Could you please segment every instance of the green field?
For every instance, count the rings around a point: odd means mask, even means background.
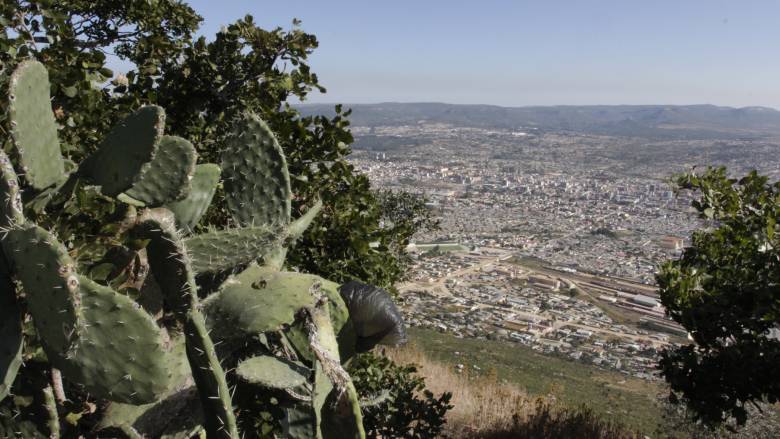
[[[478,366],[484,374],[494,370],[498,377],[517,384],[526,389],[529,394],[539,395],[554,394],[558,400],[571,407],[586,405],[604,418],[615,421],[648,434],[655,432],[663,412],[658,402],[659,396],[665,395],[665,384],[633,378],[618,372],[604,370],[582,363],[540,354],[527,347],[515,343],[461,338],[449,334],[418,328],[409,328],[410,340],[430,357],[441,362],[454,365],[461,363],[473,370],[472,365]]]

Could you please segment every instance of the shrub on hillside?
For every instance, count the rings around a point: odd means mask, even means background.
[[[450,404],[451,394],[447,392],[437,397],[426,388],[424,378],[420,376],[415,365],[398,365],[386,357],[365,352],[352,360],[349,371],[363,403],[363,421],[367,437],[418,439],[440,437],[446,421],[445,417],[448,410],[452,408]]]

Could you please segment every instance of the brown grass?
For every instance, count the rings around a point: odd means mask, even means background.
[[[562,406],[553,395],[531,396],[517,385],[499,381],[494,373],[478,376],[471,375],[466,367],[461,373],[448,366],[431,360],[423,352],[412,344],[399,349],[388,350],[387,355],[398,364],[414,363],[419,366],[419,373],[425,377],[426,387],[435,394],[451,392],[453,409],[447,414],[447,436],[454,438],[520,438],[531,438],[535,439],[554,438],[631,439],[640,437],[620,426],[601,420],[586,408],[570,408]]]

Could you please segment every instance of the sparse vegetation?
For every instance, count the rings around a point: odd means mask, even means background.
[[[599,369],[593,366],[569,359],[552,357],[538,353],[527,347],[518,344],[498,341],[458,338],[449,334],[417,328],[409,328],[411,348],[392,351],[391,357],[401,364],[409,362],[418,364],[426,359],[433,364],[420,367],[421,374],[426,377],[426,386],[435,393],[449,390],[453,393],[452,403],[455,407],[448,418],[450,424],[460,415],[463,420],[470,419],[471,408],[462,416],[457,413],[464,408],[458,406],[459,394],[470,390],[458,391],[457,382],[450,383],[440,378],[452,372],[458,364],[462,364],[470,380],[489,378],[480,387],[493,380],[496,392],[504,391],[498,389],[516,389],[529,403],[539,396],[550,398],[565,407],[572,408],[586,406],[603,422],[622,422],[627,428],[647,432],[655,431],[662,417],[662,403],[660,397],[664,392],[663,384],[630,377],[617,372]],[[513,422],[510,414],[501,418],[509,425]],[[489,404],[497,404],[508,397],[502,397]],[[489,415],[479,415],[480,420]]]
[[[504,342],[459,339],[447,334],[411,329],[411,345],[386,351],[387,356],[398,364],[414,364],[420,377],[424,377],[426,389],[436,395],[450,391],[452,408],[447,412],[444,437],[474,439],[513,438],[580,438],[627,439],[632,438],[715,439],[774,439],[780,430],[780,411],[770,406],[751,409],[751,420],[734,433],[725,428],[710,429],[696,422],[683,407],[668,404],[665,399],[653,396],[664,389],[663,382],[655,384],[628,378],[621,374],[602,371],[580,363],[542,356],[521,346],[508,345]],[[485,355],[495,351],[501,351],[494,355]],[[458,363],[464,366],[459,373]]]
[[[444,436],[452,438],[555,438],[568,437],[577,438],[632,439],[641,436],[622,425],[605,419],[586,407],[569,408],[554,393],[561,389],[553,387],[549,393],[540,395],[529,394],[522,386],[499,378],[495,370],[484,374],[476,373],[465,367],[459,372],[452,364],[433,360],[417,347],[413,346],[390,350],[388,354],[397,364],[417,364],[420,375],[424,376],[427,389],[437,395],[447,391],[451,393],[452,410],[447,413]]]

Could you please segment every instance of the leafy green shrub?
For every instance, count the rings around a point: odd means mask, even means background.
[[[780,233],[776,233],[776,225],[780,219],[780,182],[770,183],[767,177],[759,175],[754,171],[740,179],[729,178],[725,168],[710,168],[702,173],[691,173],[679,176],[675,182],[680,189],[693,191],[700,197],[691,204],[707,227],[694,232],[690,245],[678,259],[669,261],[662,265],[657,276],[661,300],[671,318],[686,328],[695,343],[669,349],[663,353],[659,366],[673,392],[670,401],[684,400],[698,420],[715,425],[734,419],[739,426],[747,422],[749,405],[763,402],[773,404],[780,402],[780,384],[775,373],[780,357],[780,341],[778,337],[780,313]]]
[[[364,427],[367,437],[398,438],[418,439],[440,437],[444,429],[446,412],[452,408],[450,404],[451,394],[446,392],[437,398],[431,391],[426,389],[424,378],[418,375],[416,365],[399,365],[384,356],[367,353],[354,357],[348,371],[355,384],[362,402]]]

